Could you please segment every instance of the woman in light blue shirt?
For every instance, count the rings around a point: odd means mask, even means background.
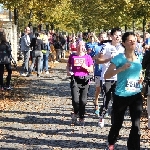
[[[130,32],[126,32],[122,37],[122,44],[124,45],[125,49],[125,53],[121,54],[118,55],[113,58],[112,57],[111,63],[109,67],[104,76],[105,79],[111,78],[113,76],[117,74],[117,81],[112,110],[113,108],[113,122],[108,137],[109,149],[112,150],[114,149],[114,145],[118,135],[119,135],[119,130],[121,129],[124,118],[125,110],[126,112],[127,107],[129,107],[130,114],[132,123],[132,125],[129,137],[127,144],[128,150],[140,150],[140,119],[142,111],[142,106],[141,85],[142,80],[141,69],[142,71],[141,61],[142,57],[136,55],[135,51],[136,47],[136,41],[134,33]]]

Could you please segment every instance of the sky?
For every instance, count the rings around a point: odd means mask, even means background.
[[[3,4],[0,4],[0,11],[4,10],[3,9],[3,6],[2,8]]]

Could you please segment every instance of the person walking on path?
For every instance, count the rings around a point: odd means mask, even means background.
[[[135,52],[136,46],[136,41],[134,33],[130,32],[126,32],[122,37],[122,44],[124,45],[125,49],[125,53],[120,54],[114,57],[111,61],[111,63],[108,69],[105,73],[104,78],[108,79],[116,75],[117,75],[117,82],[113,99],[113,103],[112,107],[113,111],[113,122],[109,132],[108,139],[109,146],[108,147],[109,150],[114,150],[114,145],[119,134],[120,129],[121,129],[124,118],[125,111],[127,110],[127,107],[129,107],[130,115],[132,124],[129,137],[127,144],[128,150],[140,150],[140,119],[142,111],[142,100],[141,89],[142,75],[141,73],[142,69],[141,60],[142,62],[142,57],[137,56]]]
[[[70,85],[71,89],[72,103],[74,110],[74,112],[72,116],[72,123],[76,124],[78,114],[79,112],[79,121],[82,126],[84,126],[85,111],[85,107],[87,102],[87,97],[89,86],[89,73],[93,72],[93,61],[90,55],[86,54],[85,44],[84,41],[79,41],[77,44],[77,53],[73,54],[70,55],[68,60],[67,67],[67,75],[70,76],[71,76],[71,81]]]
[[[40,77],[41,67],[41,60],[43,57],[42,51],[43,47],[43,42],[40,38],[40,37],[39,33],[36,33],[35,36],[36,37],[32,39],[31,43],[31,47],[33,47],[32,56],[33,57],[31,67],[30,65],[29,74],[26,76],[30,76],[32,71],[33,71],[33,69],[36,63],[37,65],[36,64],[37,68],[37,77]],[[36,61],[37,58],[37,63]]]

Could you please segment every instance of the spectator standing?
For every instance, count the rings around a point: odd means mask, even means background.
[[[6,36],[4,32],[1,32],[0,35],[0,56],[1,54],[0,58],[2,58],[2,60],[4,60],[3,58],[6,56],[3,56],[7,53],[8,58],[8,62],[6,62],[0,61],[0,89],[3,90],[5,89],[10,90],[12,89],[10,85],[12,71],[11,64],[11,46],[9,44],[6,39]],[[6,78],[6,84],[4,84],[3,76],[4,74],[4,68],[5,66],[8,73],[8,74]]]
[[[56,53],[56,59],[55,63],[59,63],[61,58],[61,56],[62,44],[59,36],[56,36],[56,40],[53,41],[55,42],[53,42]]]
[[[49,74],[48,67],[49,58],[50,50],[50,42],[48,41],[48,37],[45,32],[42,40],[43,42],[43,47],[42,51],[43,55],[43,59],[41,61],[41,69],[42,71],[45,70],[46,74]]]
[[[27,76],[28,75],[29,67],[30,52],[30,44],[31,42],[29,34],[30,33],[30,29],[31,28],[27,27],[26,26],[25,33],[21,38],[21,50],[23,53],[24,57],[24,61],[22,66],[23,68],[23,73],[20,75],[24,76]]]

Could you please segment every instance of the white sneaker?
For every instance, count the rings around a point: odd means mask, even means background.
[[[102,128],[104,127],[104,119],[103,118],[99,118],[98,125],[99,126]]]
[[[26,77],[27,75],[27,73],[23,73],[20,75]]]
[[[48,72],[47,70],[45,74],[49,74],[49,70]]]
[[[57,61],[53,62],[56,63],[60,63]]]

